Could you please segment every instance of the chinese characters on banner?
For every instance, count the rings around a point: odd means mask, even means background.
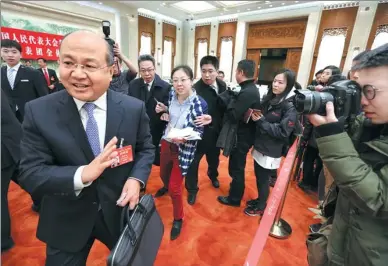
[[[5,27],[1,27],[1,39],[9,39],[17,41],[22,47],[22,59],[32,59],[43,58],[47,60],[58,60],[59,56],[59,46],[64,36],[60,35],[50,34],[41,32],[37,32],[12,28]]]

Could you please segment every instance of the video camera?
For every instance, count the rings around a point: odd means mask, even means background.
[[[113,55],[113,50],[115,43],[115,41],[109,37],[110,33],[110,29],[111,23],[108,21],[102,21],[102,29],[105,36],[105,40],[107,41],[111,48],[112,52]]]
[[[333,102],[335,114],[337,118],[342,118],[346,120],[359,114],[361,110],[361,88],[357,82],[349,80],[341,80],[323,88],[321,92],[306,90],[295,91],[296,95],[294,99],[294,106],[299,113],[308,114],[312,114],[316,113],[322,115],[326,115],[326,105],[329,101]]]

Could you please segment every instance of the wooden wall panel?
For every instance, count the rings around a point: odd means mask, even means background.
[[[348,50],[353,30],[354,25],[358,10],[358,7],[348,7],[350,8],[345,8],[329,10],[324,10],[322,13],[320,25],[315,47],[312,66],[311,68],[309,80],[312,80],[314,73],[318,55],[319,49],[321,43],[324,30],[334,28],[347,28],[347,33],[343,52],[340,67],[342,69],[344,65]]]
[[[151,45],[151,52],[153,56],[155,53],[155,20],[153,19],[147,18],[139,15],[138,18],[138,41],[139,51],[140,53],[141,43],[141,37],[142,33],[148,34],[151,35],[152,40]]]
[[[247,50],[246,58],[247,60],[251,60],[255,62],[255,68],[254,79],[256,80],[258,76],[258,72],[260,64],[261,54],[260,49],[251,49]]]
[[[171,69],[175,68],[174,67],[174,60],[176,48],[176,27],[177,26],[166,23],[163,22],[163,33],[162,52],[163,55],[164,51],[164,40],[171,40],[172,42],[172,54]]]
[[[259,23],[250,24],[249,27],[248,34],[247,49],[274,48],[294,48],[303,47],[305,33],[307,22],[307,18],[300,18],[292,20],[284,21],[278,21]]]
[[[198,57],[198,41],[201,39],[206,39],[208,44],[208,50],[207,52],[209,55],[210,39],[211,25],[204,25],[202,26],[197,26],[195,29],[195,47],[194,54],[195,58],[194,73],[194,77],[195,75],[196,77],[198,60],[200,60]]]
[[[294,48],[292,49],[288,49],[287,54],[285,65],[284,67],[290,69],[295,72],[296,77],[297,75],[301,58],[302,48]]]
[[[235,43],[237,27],[237,21],[234,22],[222,23],[219,24],[218,32],[217,49],[217,57],[220,58],[221,44],[222,38],[231,37],[233,42],[233,54],[234,56]]]
[[[366,48],[369,50],[371,49],[373,42],[374,41],[376,32],[378,27],[382,25],[387,25],[388,23],[388,3],[380,3],[377,8],[373,24],[371,30]]]

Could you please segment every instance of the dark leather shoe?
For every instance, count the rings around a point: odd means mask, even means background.
[[[167,193],[168,191],[168,189],[164,187],[160,188],[157,192],[156,191],[155,198],[161,197]]]
[[[31,208],[34,212],[39,213],[40,209],[40,205],[38,205],[33,203],[31,207]]]
[[[214,188],[219,188],[220,187],[218,179],[211,179],[212,184]]]
[[[217,199],[220,203],[226,205],[236,207],[240,207],[240,201],[233,201],[227,196],[218,196]]]
[[[170,235],[170,239],[173,240],[177,239],[180,234],[182,226],[183,220],[178,220],[180,221],[174,220],[173,223]]]
[[[194,205],[196,200],[196,195],[198,194],[194,193],[189,193],[188,196],[187,200],[188,204],[193,205]]]

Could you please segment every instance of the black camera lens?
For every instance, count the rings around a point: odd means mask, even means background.
[[[330,101],[334,101],[334,98],[332,94],[328,92],[321,92],[306,90],[301,90],[296,93],[296,95],[294,99],[294,105],[296,109],[299,113],[308,114],[318,113],[319,114],[324,114],[326,109],[326,103]]]

